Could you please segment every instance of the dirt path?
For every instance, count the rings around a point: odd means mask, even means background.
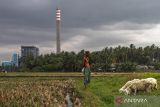
[[[55,72],[51,72],[41,73],[43,72],[33,73],[29,72],[28,74],[28,72],[24,73],[15,72],[12,72],[8,73],[0,73],[0,77],[11,77],[9,78],[18,77],[83,77],[83,75],[84,74],[80,73],[75,72],[77,73],[70,72],[66,73],[62,72],[63,73]],[[108,73],[100,72],[95,72],[90,75],[93,77],[102,77],[114,75],[123,75],[138,74],[142,74],[143,73],[137,73],[132,72],[128,73],[118,73],[106,72]],[[148,72],[142,72],[144,73],[143,74],[147,73],[150,73]]]

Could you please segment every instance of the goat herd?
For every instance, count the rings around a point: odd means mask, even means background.
[[[119,89],[120,94],[121,93],[124,93],[125,95],[129,95],[133,93],[135,96],[139,90],[140,91],[150,92],[156,89],[157,89],[157,80],[154,78],[147,78],[145,79],[134,79],[127,82],[126,83],[123,87]]]

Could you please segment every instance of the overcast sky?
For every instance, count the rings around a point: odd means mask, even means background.
[[[154,44],[159,46],[160,36],[160,0],[0,0],[0,61],[5,60],[9,60],[11,56],[14,52],[20,53],[20,45],[33,45],[37,46],[42,54],[53,52],[55,52],[56,43],[55,20],[55,11],[58,6],[62,11],[62,23],[61,38],[62,50],[69,51],[74,51],[78,52],[82,49],[91,50],[100,50],[107,46],[115,46],[122,45],[127,46],[132,43],[138,46],[144,46]]]

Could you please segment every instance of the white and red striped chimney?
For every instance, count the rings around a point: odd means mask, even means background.
[[[56,47],[57,53],[56,51],[57,54],[61,52],[60,38],[60,34],[61,22],[61,11],[58,7],[56,10],[56,36],[57,34],[56,41]]]
[[[56,20],[60,21],[61,19],[61,11],[58,7],[56,10]]]

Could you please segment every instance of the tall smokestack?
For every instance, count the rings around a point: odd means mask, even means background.
[[[61,11],[58,7],[56,10],[56,36],[57,34],[56,41],[56,45],[57,53],[56,51],[57,54],[61,52],[60,38],[60,33],[61,19]]]

